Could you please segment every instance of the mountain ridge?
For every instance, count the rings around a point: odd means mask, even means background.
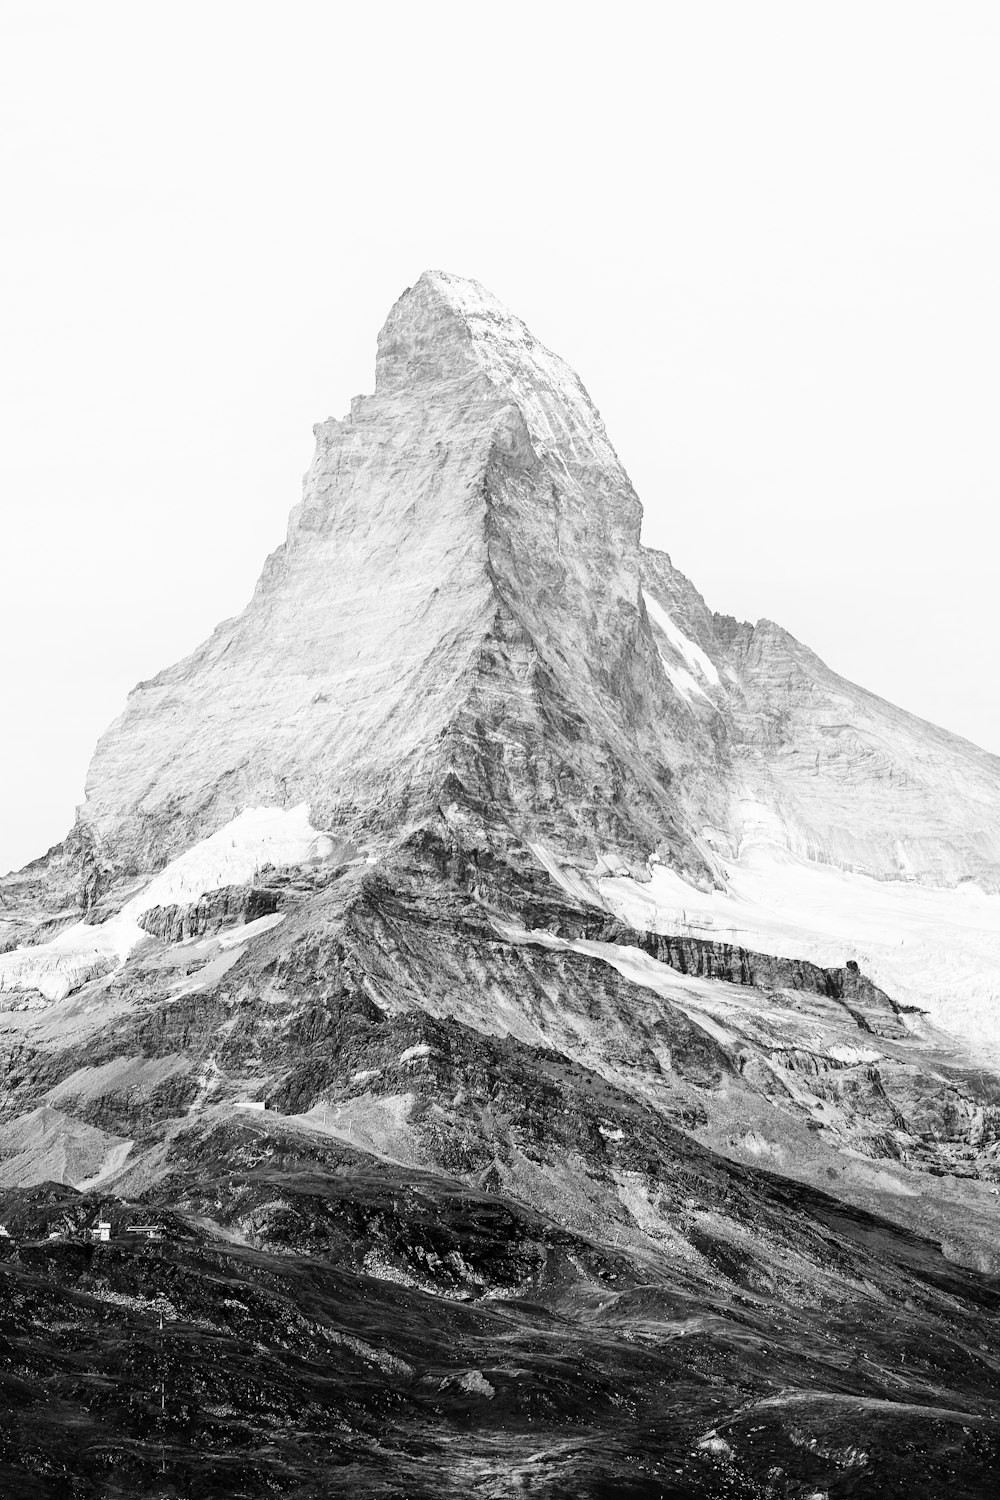
[[[399,420],[398,400],[409,401],[408,418],[415,427],[408,458],[429,462],[428,449],[440,462],[444,438],[426,424],[443,421],[453,451],[458,435],[450,408],[435,420],[433,399],[413,413],[413,392],[442,386],[476,422],[464,431],[462,460],[447,483],[482,488],[485,537],[478,535],[479,507],[433,486],[433,475],[420,475],[407,506],[381,516],[382,535],[358,553],[358,537],[341,533],[333,539],[352,548],[363,569],[378,566],[377,589],[407,588],[407,579],[387,564],[386,549],[418,546],[421,567],[429,564],[425,548],[436,540],[447,557],[455,536],[464,536],[466,556],[455,562],[459,572],[438,567],[432,588],[408,587],[412,611],[431,611],[438,591],[444,587],[450,611],[464,608],[466,665],[474,672],[475,643],[486,641],[493,623],[483,589],[492,590],[503,609],[512,610],[547,668],[566,680],[569,673],[581,677],[578,658],[596,643],[581,636],[575,622],[609,588],[598,645],[606,655],[606,677],[584,694],[587,712],[600,716],[608,693],[640,700],[662,698],[663,686],[654,680],[657,649],[636,612],[639,576],[645,571],[709,656],[736,650],[739,670],[750,668],[753,690],[750,711],[761,718],[785,711],[780,701],[769,704],[759,688],[767,644],[784,656],[779,668],[817,674],[886,707],[900,721],[970,759],[992,777],[1000,768],[997,758],[889,704],[834,673],[801,643],[764,619],[751,626],[708,610],[697,590],[673,566],[667,553],[641,546],[641,506],[582,384],[565,363],[539,345],[526,328],[476,283],[435,271],[426,274],[396,302],[379,337],[375,396],[354,398],[349,418],[317,424],[317,452],[305,483],[302,501],[292,510],[286,542],[269,556],[247,609],[217,627],[212,636],[183,661],[136,686],[124,714],[101,739],[89,772],[80,823],[96,862],[119,859],[110,847],[121,834],[114,831],[118,801],[144,809],[157,795],[154,783],[113,786],[122,765],[150,755],[149,739],[164,736],[170,755],[159,755],[162,775],[170,759],[190,760],[189,747],[178,742],[168,690],[215,659],[219,686],[225,691],[234,669],[220,659],[260,648],[259,640],[281,612],[279,579],[287,576],[295,555],[319,546],[322,529],[351,518],[330,511],[336,486],[355,482],[354,466],[371,467],[366,435],[378,446],[383,419]],[[248,802],[274,799],[287,773],[273,747],[261,752],[261,735],[295,737],[289,716],[306,716],[309,704],[291,683],[269,719],[261,714],[255,743],[240,743],[224,721],[220,727],[233,743],[217,771],[196,760],[191,769],[200,794],[211,777],[227,776],[240,790],[227,801],[230,816]],[[263,653],[272,666],[281,663],[288,677],[323,676],[307,647],[311,631],[327,650],[348,650],[344,627],[338,640],[325,640],[315,614],[335,604],[316,567],[305,567],[296,586],[294,629],[286,617],[278,652]],[[697,820],[726,825],[726,810],[714,805],[710,787],[694,788],[694,807],[680,812],[687,831],[675,829],[663,796],[653,793],[653,826],[646,827],[647,853],[657,847],[656,832],[664,832],[681,867],[706,873],[705,860],[691,844]],[[968,869],[940,848],[914,876],[949,884],[970,877],[994,889],[1000,864],[1000,826],[994,809],[991,830],[967,856]],[[666,693],[705,698],[705,684],[695,675],[695,688],[687,688],[688,667],[674,655]],[[670,728],[677,707],[668,700],[655,703],[656,730],[676,758],[684,757]],[[909,871],[881,850],[876,858],[855,859],[856,868],[886,879]],[[199,807],[175,838],[161,825],[153,841],[177,849],[203,826],[204,809]],[[585,569],[578,579],[571,567],[539,569],[530,549],[560,554],[567,554]],[[137,847],[123,857],[125,869],[151,868],[140,830],[123,837]],[[524,471],[534,463],[550,487],[548,506],[525,490]],[[165,712],[150,717],[156,731],[143,729],[141,697],[165,696]],[[453,649],[442,620],[428,631],[426,651]],[[354,597],[340,611],[348,618],[353,607],[371,628],[374,599]],[[588,560],[586,531],[597,513],[604,528],[601,545]],[[444,505],[438,529],[421,527],[418,510]],[[373,643],[367,670],[377,670],[379,653],[397,644],[380,638]],[[189,800],[175,778],[159,802]],[[568,470],[578,467],[591,491],[589,505],[580,505],[580,482]],[[121,743],[121,727],[128,722],[141,736],[135,748]],[[420,688],[412,688],[406,713],[419,719]],[[822,840],[806,836],[810,854],[823,858]],[[349,698],[340,718],[348,723],[359,708]],[[242,713],[257,713],[245,694],[238,706]],[[440,711],[454,719],[458,709],[442,700]],[[566,596],[556,613],[550,601],[561,590]],[[567,446],[568,460],[553,440],[557,433]],[[656,758],[647,742],[642,758],[648,763]],[[736,736],[743,750],[750,735],[745,730]],[[379,690],[391,698],[394,688],[383,681]],[[350,495],[340,501],[341,512],[351,509]],[[379,732],[391,731],[392,711]],[[413,751],[418,735],[400,749]],[[440,681],[429,686],[443,699]],[[539,615],[539,602],[549,609],[545,619]],[[678,673],[687,690],[677,692]],[[363,488],[354,504],[364,504]]]
[[[457,819],[464,837],[533,865],[544,848],[600,903],[600,881],[614,868],[647,882],[655,862],[675,870],[694,890],[647,920],[682,925],[699,888],[727,892],[734,861],[799,859],[808,886],[818,865],[894,885],[1000,890],[1000,760],[843,679],[777,624],[745,625],[712,611],[666,553],[641,545],[641,504],[578,377],[477,283],[430,271],[396,301],[379,336],[375,394],[353,399],[349,416],[316,425],[316,452],[282,545],[269,555],[249,604],[187,657],[138,686],[95,750],[74,835],[58,854],[57,911],[67,911],[68,861],[80,860],[79,905],[95,919],[190,846],[253,807],[309,805],[316,826],[380,859],[406,830]],[[800,955],[824,963],[849,954],[874,966],[878,982],[912,1000],[910,976],[859,938],[860,887],[850,898],[838,955],[824,938],[809,937]],[[5,878],[6,942],[43,941],[54,918],[41,876]],[[953,1004],[969,1039],[985,1013],[976,976]],[[773,921],[766,913],[726,939],[766,948]],[[929,959],[943,1003],[951,964]],[[994,917],[977,947],[992,963]],[[987,1028],[1000,1048],[1000,1027],[991,1011]]]
[[[579,380],[476,284],[429,272],[394,305],[382,334],[376,391],[316,428],[316,453],[282,546],[270,554],[249,605],[186,658],[139,686],[96,748],[78,821],[63,845],[1,884],[0,1290],[11,1308],[0,1382],[13,1414],[0,1465],[10,1492],[101,1494],[112,1461],[134,1494],[162,1494],[166,1466],[182,1495],[519,1495],[529,1482],[544,1500],[686,1496],[848,1500],[860,1484],[887,1495],[985,1495],[1000,1452],[997,1195],[1000,1190],[1000,782],[992,759],[840,679],[781,628],[715,616],[667,554],[641,547],[641,505]]]

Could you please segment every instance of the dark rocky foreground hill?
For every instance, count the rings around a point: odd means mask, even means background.
[[[376,392],[317,430],[317,455],[289,529],[248,606],[190,658],[138,687],[97,750],[78,823],[64,845],[1,884],[0,1043],[5,1083],[0,1112],[0,1494],[15,1496],[751,1497],[988,1496],[994,1488],[1000,1437],[1000,1082],[994,1070],[1000,768],[994,758],[844,682],[778,628],[715,617],[666,557],[639,547],[640,506],[578,378],[475,284],[432,273],[401,298],[382,331]]]

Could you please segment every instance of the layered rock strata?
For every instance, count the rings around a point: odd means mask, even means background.
[[[1000,1454],[996,1287],[1000,1088],[989,1047],[998,1036],[1000,762],[843,681],[777,627],[715,616],[666,555],[641,548],[639,503],[578,378],[476,284],[429,272],[395,304],[379,340],[376,391],[320,427],[302,499],[247,608],[186,660],[139,686],[96,750],[78,823],[64,845],[2,884],[0,916],[0,1295],[6,1300],[0,1480],[10,1494],[104,1493],[110,1471],[133,1493],[410,1495],[783,1496],[986,1492]]]

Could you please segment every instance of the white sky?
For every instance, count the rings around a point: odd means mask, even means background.
[[[844,674],[1000,752],[1000,692],[988,652],[995,630],[995,514],[1000,484],[1000,5],[904,3],[570,4],[348,4],[4,0],[0,16],[0,871],[38,854],[68,831],[92,746],[135,682],[179,657],[247,601],[265,555],[280,541],[312,450],[311,425],[372,386],[375,336],[391,303],[428,266],[481,279],[579,370],[645,503],[645,540],[666,548],[718,610],[778,620]]]

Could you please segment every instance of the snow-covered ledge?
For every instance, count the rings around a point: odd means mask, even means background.
[[[80,922],[61,932],[48,943],[0,954],[0,991],[38,991],[48,1001],[59,1001],[88,981],[121,965],[140,944],[149,940],[138,919],[154,907],[195,903],[201,895],[227,886],[250,883],[264,866],[286,867],[325,857],[333,850],[333,839],[310,824],[308,803],[289,809],[269,807],[249,808],[207,838],[193,845],[169,864],[114,917],[98,927]]]

